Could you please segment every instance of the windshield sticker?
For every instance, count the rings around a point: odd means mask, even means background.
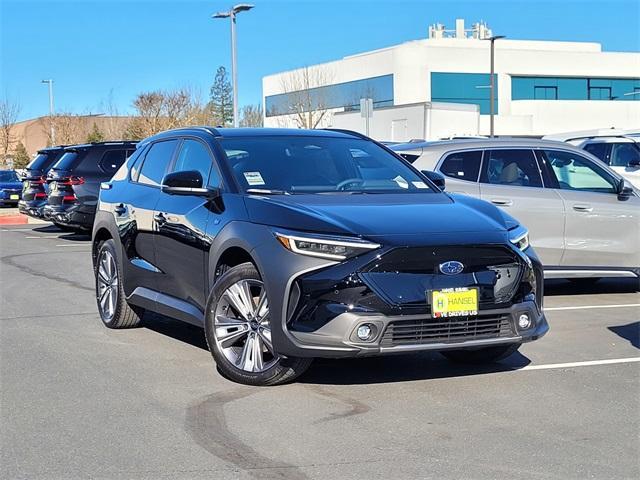
[[[412,183],[414,186],[415,187],[419,189],[427,189],[428,187],[424,182],[420,181],[413,181]]]
[[[261,172],[243,172],[245,178],[247,182],[250,186],[261,185],[265,185],[265,183],[260,173]]]
[[[399,187],[404,188],[409,188],[409,184],[408,183],[404,178],[399,175],[392,180],[395,181],[398,185]]]

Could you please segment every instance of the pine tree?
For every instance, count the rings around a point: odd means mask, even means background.
[[[104,135],[95,122],[94,121],[93,126],[93,127],[91,131],[88,135],[86,140],[88,144],[89,143],[100,142],[104,141]]]
[[[228,79],[228,76],[225,67],[221,66],[217,69],[213,84],[210,90],[210,99],[209,106],[212,113],[215,125],[228,126],[233,123],[233,95],[232,86]]]
[[[21,169],[26,167],[30,163],[31,159],[23,143],[19,142],[16,146],[14,151],[13,158],[13,169]]]

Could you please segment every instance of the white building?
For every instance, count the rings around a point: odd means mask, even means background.
[[[466,31],[462,20],[457,20],[455,31],[447,31],[441,24],[430,27],[429,38],[350,56],[335,61],[298,70],[271,75],[263,78],[265,126],[299,126],[291,112],[317,107],[325,113],[317,126],[331,126],[354,125],[353,117],[338,112],[359,111],[359,98],[370,97],[374,102],[374,116],[371,120],[372,136],[384,140],[409,140],[391,129],[395,114],[396,126],[405,119],[405,105],[454,103],[478,105],[479,111],[476,131],[449,129],[448,134],[488,134],[490,106],[490,42],[485,40],[492,34],[485,24],[476,24]],[[495,77],[496,81],[495,130],[496,135],[543,135],[566,131],[609,127],[640,128],[640,52],[603,52],[599,43],[512,40],[500,39],[495,42]],[[422,128],[427,136],[442,135],[442,128],[433,130]],[[299,92],[307,90],[311,93],[305,96]],[[412,137],[410,124],[406,135]],[[386,109],[387,113],[381,116],[379,110]],[[360,130],[364,132],[364,118]],[[317,116],[311,122],[319,122]]]

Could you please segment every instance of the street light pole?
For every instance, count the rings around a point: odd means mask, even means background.
[[[238,12],[247,11],[255,7],[249,4],[238,4],[227,12],[220,12],[213,15],[212,18],[230,18],[231,24],[231,47],[232,63],[231,68],[233,97],[233,126],[237,128],[239,125],[238,100],[237,73],[236,37],[236,17]]]
[[[49,106],[50,126],[50,130],[51,144],[55,146],[55,131],[53,119],[54,113],[53,87],[53,79],[47,79],[40,82],[48,84],[49,98]]]
[[[495,97],[495,89],[494,68],[495,46],[495,41],[499,39],[505,38],[505,36],[493,36],[488,39],[490,42],[490,106],[490,137],[494,137],[494,123],[495,109],[494,105]]]

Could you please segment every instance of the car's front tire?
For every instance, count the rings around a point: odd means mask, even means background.
[[[205,320],[205,332],[210,351],[221,373],[229,379],[239,383],[258,386],[276,385],[291,381],[303,373],[310,365],[312,359],[282,357],[274,350],[271,340],[271,319],[269,315],[269,303],[262,279],[253,264],[245,263],[227,270],[215,284],[209,300]]]
[[[479,364],[495,362],[507,358],[518,350],[522,343],[517,343],[515,344],[502,345],[475,349],[449,350],[441,351],[440,353],[449,360],[457,363],[472,364]]]
[[[144,310],[128,304],[125,296],[122,279],[122,273],[117,260],[116,246],[114,240],[110,239],[101,243],[98,247],[97,259],[94,268],[96,283],[96,294],[98,309],[101,319],[108,328],[116,329],[138,327],[141,323]]]

